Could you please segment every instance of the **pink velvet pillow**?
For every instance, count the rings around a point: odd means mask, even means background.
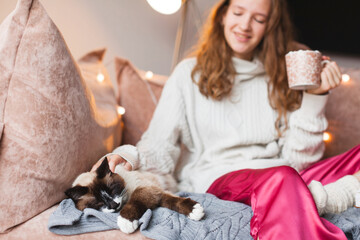
[[[166,76],[158,75],[154,75],[151,77],[146,77],[146,72],[137,69],[127,60],[119,58],[115,58],[115,66],[118,89],[118,102],[126,111],[123,117],[124,124],[122,144],[130,144],[134,145],[139,141],[141,136],[148,126],[158,101],[167,78]]]
[[[326,115],[330,124],[327,131],[330,135],[330,141],[325,142],[326,144],[326,150],[324,156],[326,158],[340,154],[359,144],[360,144],[360,115],[359,111],[360,103],[360,69],[355,69],[346,68],[342,69],[343,74],[348,74],[351,78],[349,82],[344,82],[330,93],[326,109]]]
[[[83,70],[85,78],[83,79],[78,66],[74,61],[61,34],[48,15],[38,0],[19,0],[15,10],[6,18],[0,26],[0,184],[0,232],[23,222],[58,202],[64,198],[64,191],[79,173],[86,171],[104,154],[110,151],[120,143],[121,119],[117,112],[115,96],[111,89],[110,82],[106,75],[103,83],[93,83],[86,86],[84,79],[88,82],[95,81],[91,71],[86,72],[85,68],[90,64],[103,71],[100,57],[96,60],[93,53],[89,55],[80,62],[80,66]]]

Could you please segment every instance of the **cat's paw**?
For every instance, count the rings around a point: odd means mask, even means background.
[[[193,220],[199,221],[204,215],[205,214],[204,211],[203,207],[198,203],[194,205],[193,208],[192,212],[188,215],[189,218]]]
[[[117,224],[121,231],[127,234],[133,233],[138,227],[139,226],[139,222],[138,220],[130,221],[129,220],[124,218],[120,215],[117,219]]]

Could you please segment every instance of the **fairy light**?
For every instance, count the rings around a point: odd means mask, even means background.
[[[344,82],[345,83],[350,81],[350,76],[347,74],[343,74],[342,77],[342,82]]]
[[[152,8],[160,13],[165,14],[172,14],[179,10],[181,6],[182,2],[181,0],[147,0],[147,1]]]
[[[153,72],[149,71],[147,71],[145,75],[145,78],[149,80],[152,79],[154,75]]]
[[[125,114],[125,108],[121,106],[118,106],[117,109],[118,114],[121,115]]]
[[[98,73],[97,77],[97,81],[101,83],[104,81],[105,77],[101,72],[99,73]]]
[[[331,140],[331,134],[327,132],[324,132],[323,135],[323,141],[326,142],[330,142]]]

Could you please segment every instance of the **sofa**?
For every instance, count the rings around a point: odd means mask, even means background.
[[[167,77],[158,75],[150,75],[132,65],[128,60],[118,57],[114,60],[116,75],[116,86],[113,85],[103,61],[107,49],[97,49],[89,52],[79,59],[74,60],[59,30],[48,15],[39,0],[19,0],[16,9],[0,24],[0,189],[2,197],[0,199],[0,239],[147,239],[138,231],[130,235],[114,230],[70,236],[62,236],[51,233],[47,227],[49,217],[65,197],[64,192],[80,172],[88,171],[99,158],[121,144],[135,144],[147,127],[160,96]],[[343,73],[350,77],[349,81],[345,81],[335,90],[331,92],[326,110],[329,124],[325,141],[326,149],[324,158],[340,154],[360,143],[360,115],[357,110],[360,105],[360,68],[342,68]]]

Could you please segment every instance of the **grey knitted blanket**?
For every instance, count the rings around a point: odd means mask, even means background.
[[[204,207],[206,216],[200,221],[194,221],[181,214],[165,208],[158,208],[153,211],[147,210],[140,220],[140,230],[143,235],[150,238],[159,240],[186,239],[217,239],[221,240],[226,239],[252,239],[250,235],[250,220],[252,216],[252,211],[250,207],[244,204],[235,202],[221,200],[210,194],[198,194],[181,192],[177,195],[184,197],[189,197],[198,202]],[[69,199],[64,199],[54,213],[49,217],[48,227],[51,232],[62,235],[71,235],[113,229],[118,229],[117,222],[118,213],[104,213],[91,209],[85,209],[83,212],[76,209],[74,203]],[[325,218],[339,227],[344,231],[348,239],[353,239],[360,240],[360,209],[351,208],[340,214],[325,215]]]

